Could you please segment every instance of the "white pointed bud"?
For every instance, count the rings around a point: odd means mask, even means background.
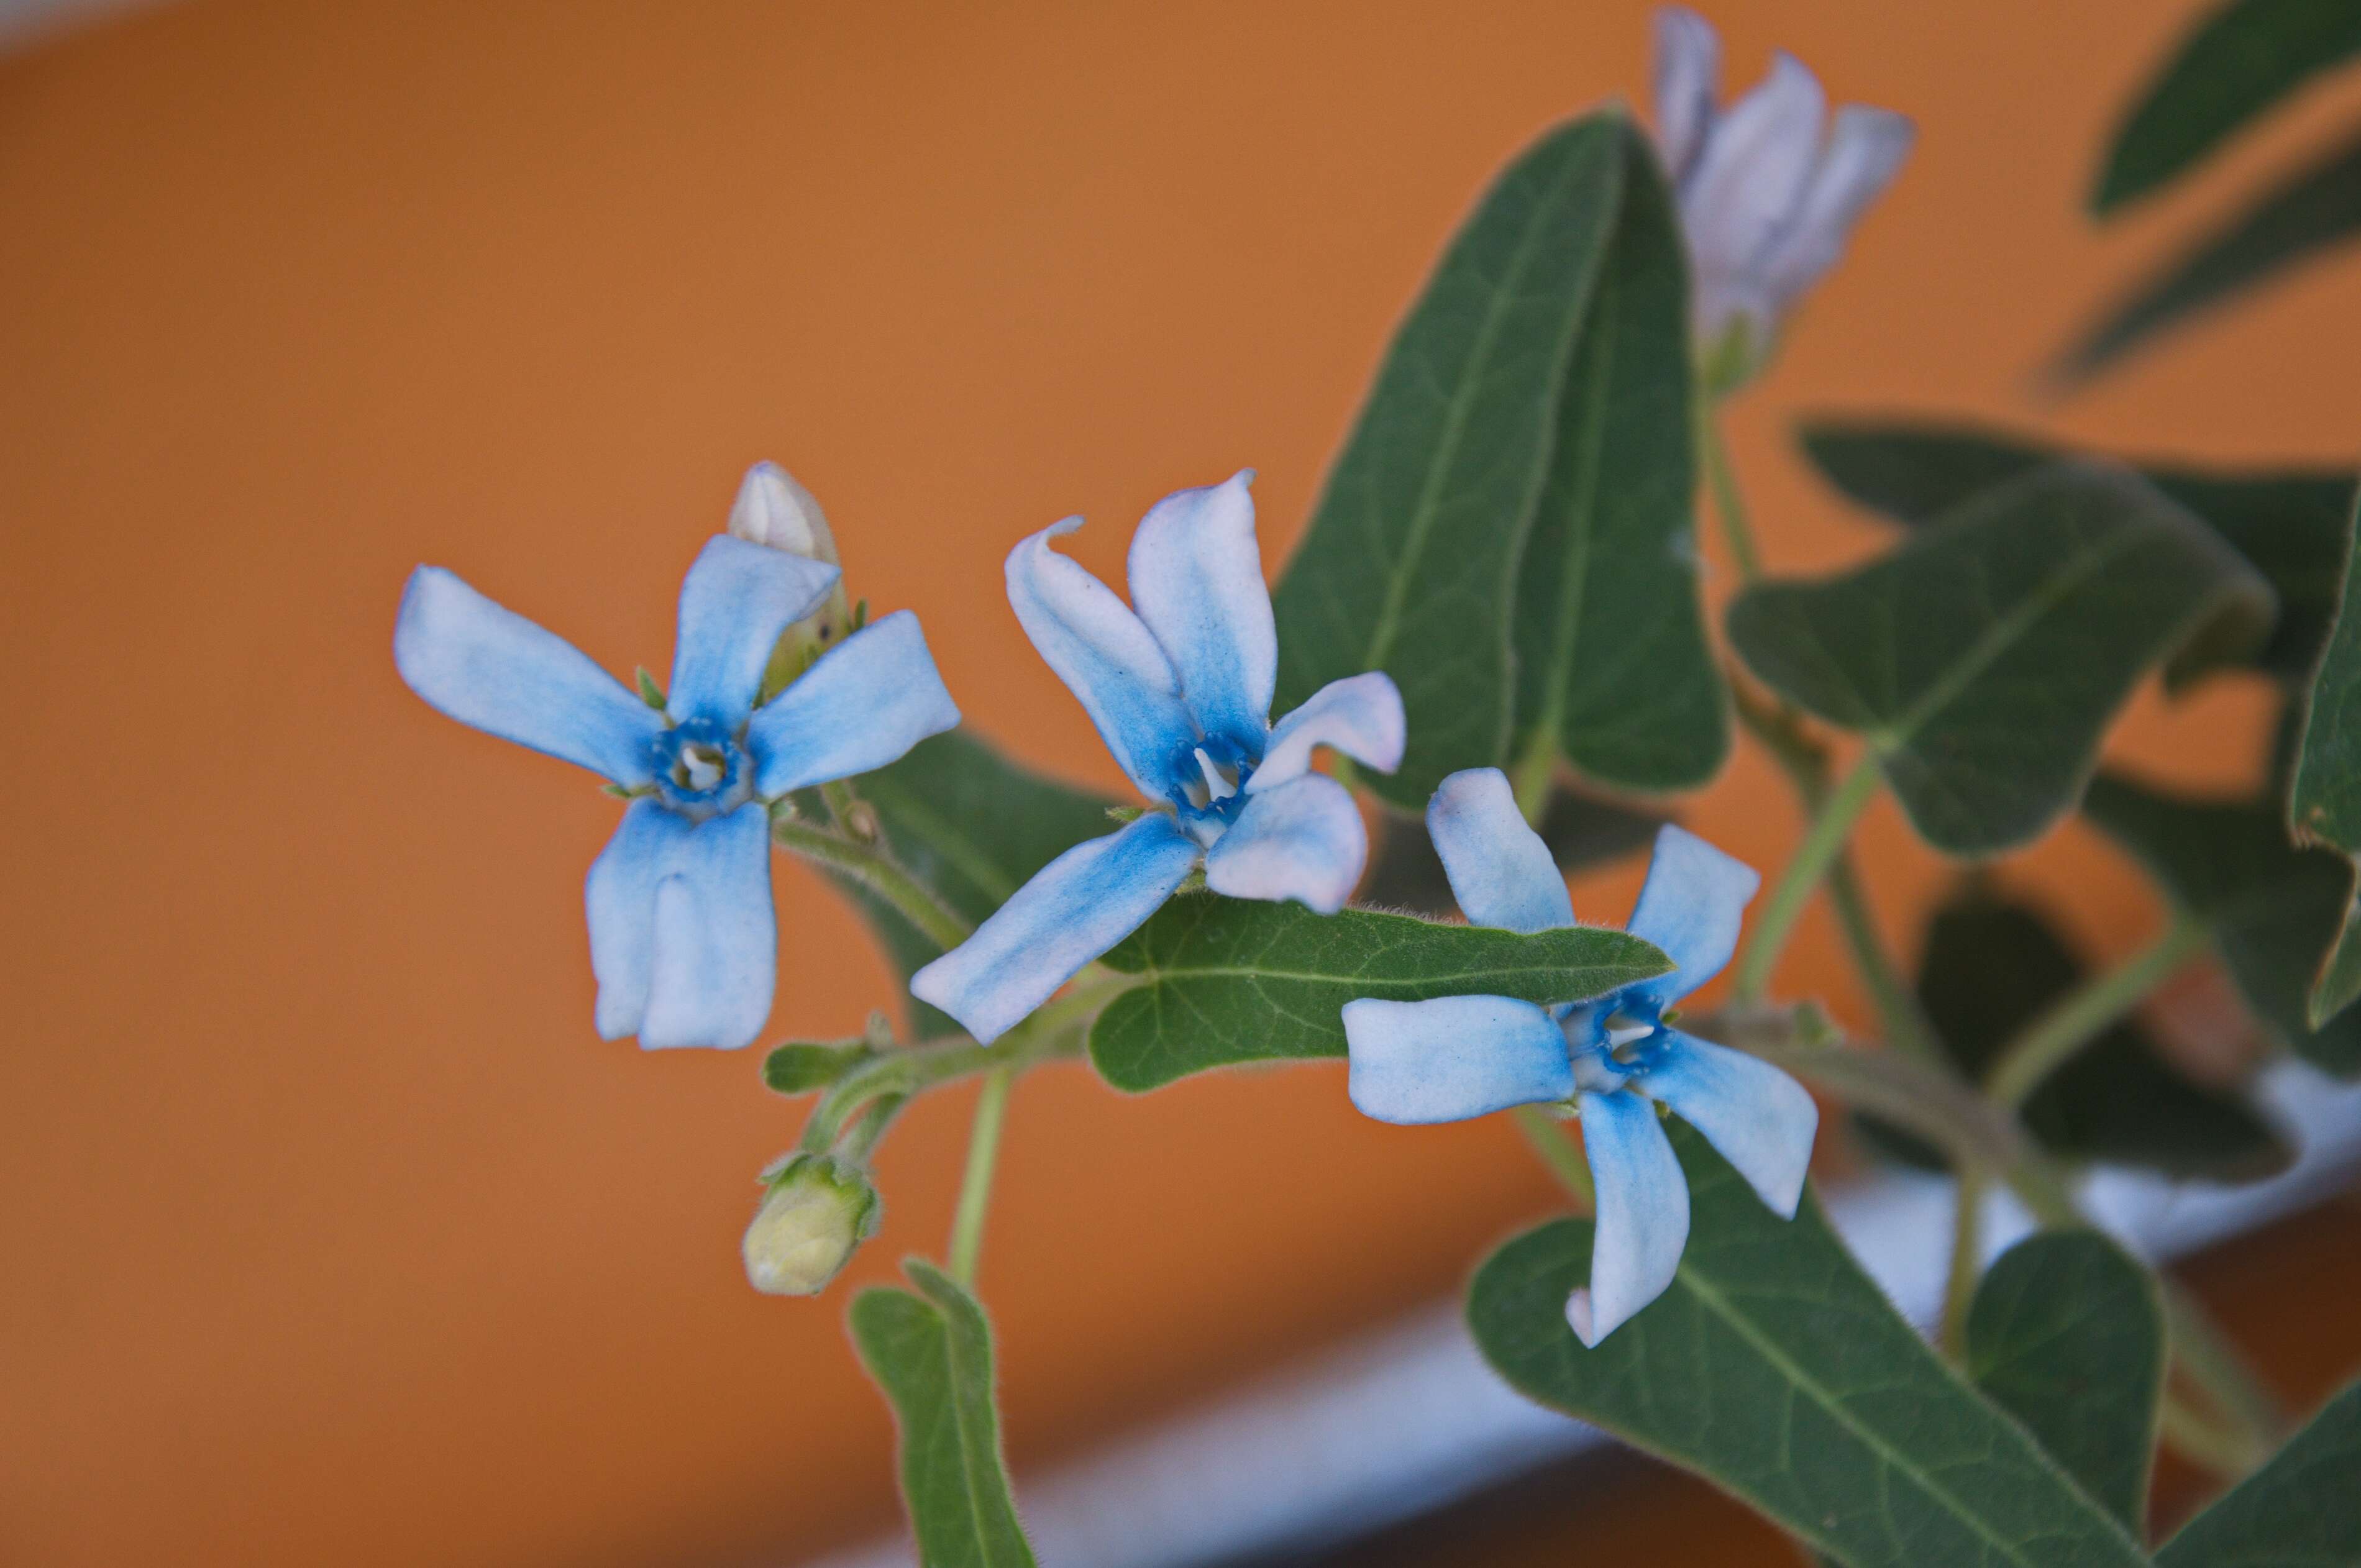
[[[792,1157],[768,1177],[769,1190],[742,1239],[741,1252],[747,1277],[756,1290],[774,1295],[806,1296],[817,1294],[836,1276],[860,1243],[876,1229],[878,1196],[862,1171],[830,1157],[804,1154]]]
[[[730,535],[751,543],[835,565],[841,565],[826,516],[815,498],[779,465],[765,461],[755,464],[746,474],[731,510],[727,530]]]

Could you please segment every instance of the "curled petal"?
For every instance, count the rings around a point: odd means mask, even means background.
[[[570,643],[496,603],[443,567],[421,566],[412,574],[398,617],[393,652],[398,670],[413,691],[437,710],[474,728],[572,762],[629,786],[653,782],[650,742],[664,727],[663,718]]]
[[[1238,817],[1213,845],[1206,857],[1206,886],[1230,897],[1272,900],[1294,899],[1323,914],[1334,914],[1349,897],[1362,872],[1367,854],[1366,828],[1347,789],[1324,775],[1309,774],[1251,797]]]
[[[1598,1210],[1587,1288],[1575,1290],[1566,1306],[1569,1324],[1586,1345],[1594,1346],[1660,1295],[1672,1282],[1684,1249],[1691,1218],[1685,1177],[1651,1103],[1637,1095],[1618,1091],[1582,1093],[1579,1103],[1586,1150],[1597,1193]]]
[[[1075,562],[1050,550],[1049,541],[1081,527],[1081,519],[1068,519],[1021,542],[1006,559],[1007,593],[1020,623],[1042,657],[1080,700],[1119,765],[1149,798],[1166,799],[1172,786],[1171,770],[1192,750],[1197,739],[1172,666],[1154,635],[1121,599]]]
[[[955,727],[961,717],[936,668],[916,615],[905,609],[887,616],[840,642],[752,717],[746,740],[755,762],[755,791],[765,798],[880,768],[898,759],[920,740]]]
[[[1764,80],[1738,101],[1714,127],[1680,196],[1684,225],[1700,276],[1747,277],[1758,272],[1775,239],[1787,228],[1800,206],[1817,159],[1825,104],[1823,91],[1810,71],[1792,57],[1780,52]]]
[[[1728,963],[1736,947],[1746,905],[1760,886],[1761,877],[1753,869],[1675,825],[1659,828],[1653,858],[1627,929],[1662,949],[1676,968],[1631,989],[1663,1004],[1673,1003],[1708,982]]]
[[[1471,995],[1408,1003],[1365,999],[1349,1002],[1341,1011],[1348,1045],[1348,1092],[1355,1107],[1374,1119],[1401,1124],[1422,1124],[1466,1119],[1521,1104],[1563,1101],[1572,1096],[1576,1086],[1564,1034],[1545,1010],[1526,1002],[1497,996]]]
[[[708,541],[682,586],[668,710],[677,721],[704,717],[735,728],[752,707],[772,652],[786,628],[818,608],[840,576],[836,566],[723,534]]]
[[[1432,798],[1427,814],[1428,829],[1460,907],[1471,924],[1525,933],[1569,927],[1576,925],[1565,880],[1545,843],[1524,821],[1506,776],[1497,767],[1461,771],[1447,777]]]
[[[1916,137],[1910,119],[1891,111],[1850,104],[1837,111],[1830,137],[1795,218],[1775,242],[1763,268],[1763,284],[1774,309],[1782,310],[1837,262],[1850,230],[1865,209],[1894,181]]]
[[[1271,727],[1264,755],[1245,786],[1248,795],[1282,784],[1307,773],[1314,747],[1326,745],[1380,773],[1392,773],[1400,764],[1406,742],[1406,718],[1398,686],[1384,672],[1369,672],[1331,682]]]
[[[1675,186],[1692,167],[1712,127],[1719,73],[1719,38],[1709,22],[1692,10],[1680,6],[1664,6],[1654,14],[1655,55],[1653,90],[1657,135],[1666,170]]]
[[[769,1013],[774,991],[776,939],[769,877],[767,811],[756,803],[697,824],[653,799],[635,800],[586,880],[586,898],[593,970],[599,985],[596,1021],[602,1038],[638,1035],[644,1048],[701,1045],[732,1049],[752,1043]]]
[[[1131,933],[1170,897],[1197,861],[1198,848],[1168,814],[1145,815],[1114,834],[1074,846],[1044,867],[962,944],[918,970],[910,982],[913,994],[956,1018],[979,1042],[989,1043],[1033,1012],[1079,970]]]
[[[1747,1179],[1768,1207],[1788,1219],[1794,1215],[1803,1190],[1817,1123],[1817,1108],[1807,1091],[1788,1075],[1757,1058],[1670,1030],[1658,1057],[1634,1082],[1642,1092],[1667,1105],[1697,1130]]]
[[[1152,507],[1133,535],[1126,569],[1134,607],[1170,662],[1186,705],[1205,734],[1225,737],[1251,751],[1266,733],[1276,678],[1277,643],[1274,618],[1256,537],[1249,469],[1218,486],[1178,491]]]

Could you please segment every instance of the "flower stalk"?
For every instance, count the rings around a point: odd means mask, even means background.
[[[965,1287],[973,1288],[1007,1102],[1014,1080],[1014,1069],[1005,1065],[986,1075],[974,1115],[965,1168],[948,1252],[949,1272]]]
[[[1805,905],[1824,879],[1832,862],[1843,852],[1850,829],[1875,793],[1883,776],[1874,752],[1866,751],[1824,800],[1804,840],[1765,901],[1752,937],[1740,959],[1735,976],[1734,999],[1741,1003],[1759,1003],[1764,995],[1772,971]]]
[[[2203,923],[2182,914],[2156,940],[2117,966],[2090,978],[2035,1019],[2001,1054],[1985,1078],[1984,1093],[1996,1103],[2013,1109],[2021,1105],[2073,1056],[2136,1007],[2154,990],[2205,946],[2210,936]]]

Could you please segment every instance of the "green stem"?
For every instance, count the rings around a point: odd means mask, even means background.
[[[1967,1317],[1978,1280],[1982,1249],[1982,1213],[1989,1180],[1982,1170],[1971,1167],[1957,1169],[1952,1244],[1939,1325],[1940,1343],[1946,1354],[1956,1364],[1965,1360]]]
[[[1741,1003],[1760,1002],[1784,944],[1808,900],[1844,848],[1851,828],[1875,793],[1882,776],[1874,752],[1866,751],[1828,795],[1754,922],[1754,930],[1741,959],[1735,978],[1734,999]]]
[[[2226,1481],[2235,1482],[2256,1470],[2269,1454],[2268,1447],[2258,1448],[2243,1435],[2223,1429],[2188,1406],[2173,1389],[2167,1388],[2159,1404],[2160,1436],[2172,1449]]]
[[[977,1104],[961,1189],[960,1193],[948,1255],[949,1273],[962,1285],[972,1290],[1007,1101],[1014,1078],[1013,1069],[1005,1066],[987,1075]]]
[[[1585,1157],[1565,1135],[1557,1117],[1540,1105],[1528,1104],[1516,1107],[1511,1113],[1520,1131],[1543,1163],[1568,1191],[1583,1212],[1596,1212],[1596,1192]]]
[[[1546,810],[1554,776],[1557,745],[1554,724],[1545,724],[1537,729],[1523,756],[1517,762],[1513,770],[1512,785],[1515,802],[1528,825],[1538,829]]]
[[[2084,981],[2039,1015],[2003,1050],[1985,1078],[1984,1091],[1995,1103],[2013,1109],[2023,1104],[2051,1074],[2129,1012],[2206,944],[2209,933],[2202,922],[2179,915],[2160,937],[2124,962]]]
[[[906,1096],[889,1095],[873,1099],[846,1131],[835,1146],[834,1153],[856,1164],[865,1165],[884,1134],[907,1101]]]
[[[838,780],[819,785],[822,798],[840,833],[858,843],[873,846],[878,842],[877,824],[874,813],[863,806],[849,781]]]
[[[2265,1386],[2240,1351],[2224,1335],[2202,1303],[2170,1276],[2158,1275],[2173,1361],[2192,1386],[2202,1391],[2236,1431],[2251,1457],[2257,1462],[2273,1451],[2286,1429],[2286,1415],[2277,1397]]]
[[[775,818],[771,828],[777,844],[807,861],[853,878],[890,905],[927,938],[947,950],[961,945],[972,931],[968,923],[940,902],[933,893],[879,847],[862,843],[789,817]]]
[[[1752,585],[1763,576],[1744,501],[1714,417],[1714,403],[1709,397],[1701,395],[1695,400],[1697,446],[1720,519],[1727,544],[1741,585]]]

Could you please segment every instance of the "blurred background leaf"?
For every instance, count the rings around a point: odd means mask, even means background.
[[[2353,1484],[2361,1474],[2361,1385],[2341,1392],[2268,1462],[2181,1529],[2155,1556],[2158,1568],[2332,1568],[2361,1561],[2361,1488]]]
[[[2312,684],[2290,796],[2289,819],[2299,840],[2323,844],[2343,853],[2350,865],[2361,860],[2361,533],[2348,524],[2340,610]],[[2344,923],[2310,993],[2307,1016],[2317,1027],[2361,996],[2361,908],[2349,901]]]

